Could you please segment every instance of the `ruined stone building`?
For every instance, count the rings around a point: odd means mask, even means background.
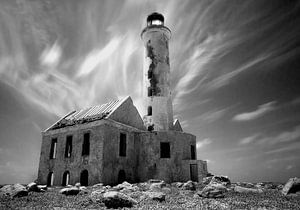
[[[38,182],[42,184],[55,185],[65,185],[79,182],[83,185],[90,185],[98,183],[111,184],[119,183],[125,180],[132,183],[146,181],[150,179],[160,179],[170,182],[192,180],[196,181],[207,174],[206,161],[197,160],[196,147],[196,136],[183,132],[178,120],[173,120],[172,100],[170,86],[170,69],[168,43],[172,33],[164,24],[164,18],[161,14],[153,13],[147,17],[147,25],[143,30],[141,34],[145,49],[144,72],[144,108],[147,115],[142,118],[133,103],[130,97],[77,111],[73,111],[69,113],[42,133],[42,142],[38,174]]]

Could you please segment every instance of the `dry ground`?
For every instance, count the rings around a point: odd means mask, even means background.
[[[181,190],[171,187],[171,194],[167,194],[165,202],[161,202],[149,200],[139,200],[138,195],[135,199],[140,202],[131,209],[289,209],[293,210],[300,209],[300,195],[290,196],[284,196],[277,190],[267,190],[261,194],[250,194],[231,192],[227,193],[226,198],[212,199],[202,198],[194,196],[196,191],[187,191]],[[66,196],[58,193],[61,188],[51,188],[47,192],[43,193],[30,192],[28,196],[13,199],[9,198],[0,198],[0,209],[106,209],[103,203],[93,203],[89,197],[91,190],[89,190],[89,194],[81,194],[74,196]]]

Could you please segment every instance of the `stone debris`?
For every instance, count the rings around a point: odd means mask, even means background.
[[[160,202],[165,201],[166,195],[165,193],[161,192],[153,192],[149,191],[147,192],[142,193],[146,196],[144,197],[146,197],[150,199],[155,200]]]
[[[96,203],[99,202],[103,202],[103,195],[105,192],[105,190],[103,189],[99,190],[97,190],[92,192],[89,197],[90,197],[91,200]]]
[[[182,185],[182,189],[185,190],[196,190],[196,186],[194,182],[192,181],[188,181]]]
[[[202,181],[202,182],[204,185],[208,185],[212,179],[214,177],[212,176],[207,176],[209,177],[204,177]]]
[[[34,182],[32,182],[28,184],[27,187],[26,187],[29,192],[31,191],[34,192],[40,192],[40,189],[39,189],[37,184]]]
[[[223,184],[210,184],[205,187],[201,191],[197,192],[198,195],[202,197],[209,198],[223,198],[228,190]]]
[[[296,177],[294,178],[290,178],[286,184],[284,186],[282,190],[282,192],[284,195],[293,194],[299,192],[300,192],[300,179]]]
[[[99,183],[94,185],[93,184],[92,188],[103,188],[104,184],[103,186],[103,183]]]
[[[155,182],[151,184],[149,188],[151,192],[152,191],[159,191],[164,187],[166,187],[166,183],[163,181],[159,182]]]
[[[18,197],[27,196],[28,194],[28,190],[22,185],[18,183],[11,185],[7,185],[3,186],[0,190],[0,195],[2,195],[9,196],[15,198],[13,197]]]
[[[77,188],[81,187],[81,184],[79,183],[77,183],[76,182],[75,187],[79,187]]]
[[[111,191],[109,192],[105,192],[103,195],[103,202],[107,208],[116,208],[131,207],[136,204],[138,202],[129,196],[125,194],[115,191]]]
[[[247,188],[248,187],[235,186],[234,189],[235,192],[242,193],[261,193],[264,191],[261,189]]]
[[[226,187],[230,187],[231,186],[231,182],[229,178],[226,176],[218,175],[214,175],[216,176],[213,176],[209,184],[210,185],[216,184],[220,184]]]
[[[47,185],[37,185],[38,189],[39,187],[40,192],[45,192],[47,189]]]
[[[66,187],[68,188],[64,188],[59,191],[59,193],[64,194],[68,196],[69,195],[77,195],[80,191],[80,189],[76,187]]]

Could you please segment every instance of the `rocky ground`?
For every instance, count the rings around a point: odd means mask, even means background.
[[[131,184],[126,182],[112,187],[99,184],[87,187],[82,187],[78,184],[64,188],[60,187],[53,187],[49,188],[32,183],[25,187],[21,185],[13,185],[5,186],[0,189],[0,209],[47,209],[51,208],[66,209],[102,209],[113,208],[148,209],[294,209],[300,209],[299,179],[291,179],[285,186],[277,183],[259,183],[255,184],[249,183],[231,183],[227,177],[221,176],[214,176],[206,179],[200,183],[191,182],[166,184],[164,181],[156,180],[150,180],[146,183]]]

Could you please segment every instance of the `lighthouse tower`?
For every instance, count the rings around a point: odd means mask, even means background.
[[[168,43],[171,37],[171,31],[164,24],[164,16],[158,13],[152,13],[147,18],[147,26],[143,30],[141,34],[145,49],[144,58],[144,66],[143,70],[144,76],[144,101],[146,112],[147,113],[143,118],[145,125],[149,131],[156,131],[173,130],[173,116],[172,101],[170,87],[170,73],[169,54]]]

